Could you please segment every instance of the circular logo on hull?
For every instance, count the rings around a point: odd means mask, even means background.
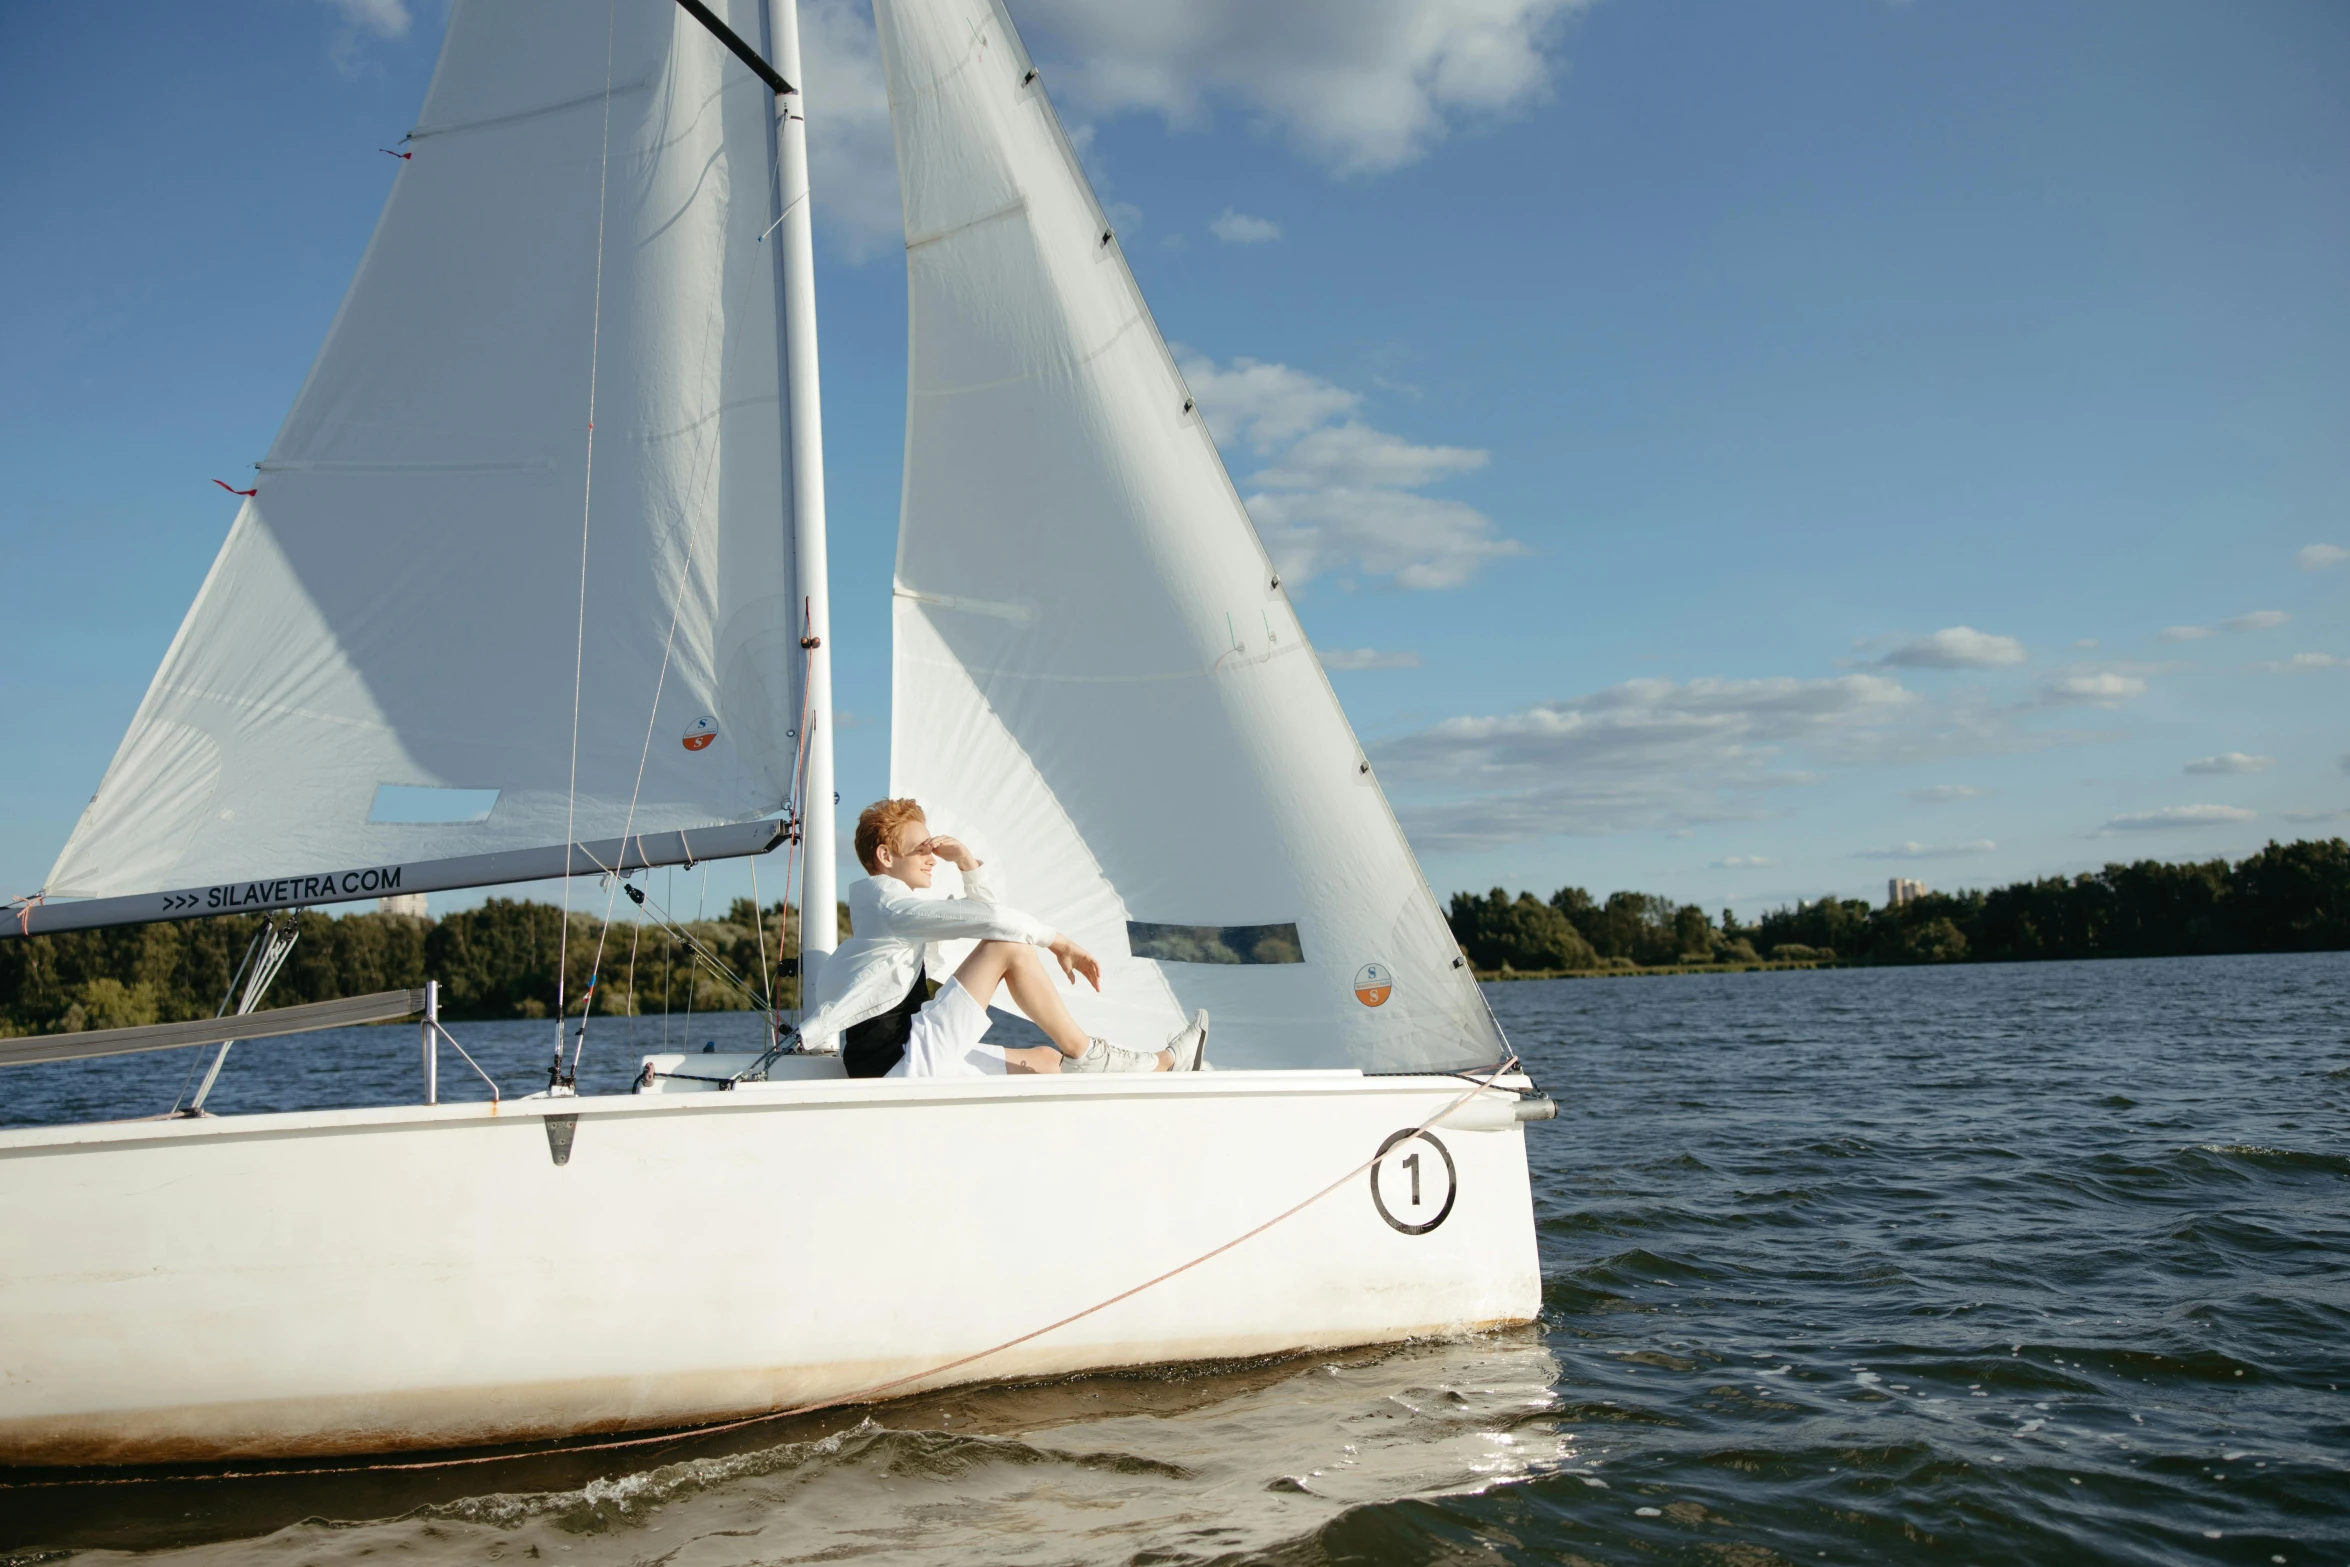
[[[1387,1001],[1392,993],[1393,979],[1390,971],[1382,964],[1370,963],[1363,966],[1355,977],[1353,987],[1356,999],[1367,1007],[1377,1008]]]
[[[717,739],[718,725],[714,717],[704,716],[696,718],[686,729],[681,740],[684,749],[690,752],[699,752],[709,747]]]
[[[1457,1172],[1450,1152],[1431,1132],[1408,1129],[1391,1134],[1383,1143],[1370,1171],[1371,1194],[1380,1216],[1389,1226],[1406,1235],[1426,1234],[1442,1224],[1453,1209],[1457,1194]]]

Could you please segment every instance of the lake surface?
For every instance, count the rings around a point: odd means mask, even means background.
[[[551,1457],[456,1473],[0,1492],[0,1561],[99,1560],[133,1549],[160,1563],[786,1563],[1335,1563],[2350,1562],[2350,954],[1513,983],[1488,988],[1497,1014],[1562,1115],[1528,1130],[1546,1289],[1539,1328],[1458,1343],[957,1393],[638,1454]],[[237,1048],[212,1102],[222,1112],[413,1099],[418,1075],[412,1031],[366,1030]],[[151,1113],[172,1103],[185,1059],[10,1069],[3,1122]],[[552,1023],[458,1026],[512,1092],[542,1082]],[[634,1065],[623,1021],[590,1034],[587,1080],[617,1089]],[[755,1038],[754,1018],[717,1014],[671,1042]],[[637,1048],[657,1048],[659,1019],[636,1019]],[[463,1065],[444,1055],[443,1088],[458,1092]]]

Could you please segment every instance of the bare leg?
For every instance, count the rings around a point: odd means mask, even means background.
[[[1025,942],[982,940],[953,976],[983,1006],[991,1001],[999,984],[1005,987],[1020,1010],[1050,1038],[1061,1054],[1073,1060],[1085,1054],[1091,1040],[1060,998],[1055,980],[1035,947]],[[1170,1052],[1160,1051],[1160,1069],[1165,1070],[1173,1062]]]
[[[1038,1074],[1043,1075],[1057,1075],[1060,1071],[1063,1058],[1057,1048],[1050,1046],[1006,1047],[1004,1051],[1008,1073],[1012,1075]]]
[[[1023,942],[989,940],[980,942],[955,972],[954,978],[982,1005],[990,1004],[999,985],[1006,987],[1020,1010],[1048,1036],[1063,1055],[1072,1058],[1083,1055],[1091,1040],[1069,1012],[1048,977],[1034,947]]]

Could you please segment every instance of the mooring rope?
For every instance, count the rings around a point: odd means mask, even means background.
[[[0,1482],[0,1490],[35,1489],[440,1470],[529,1459],[626,1450],[687,1442],[864,1402],[996,1356],[1099,1313],[1199,1267],[1265,1233],[1336,1192],[1373,1167],[1399,1143],[1425,1133],[1520,1063],[1513,1052],[1464,1092],[1406,1134],[1387,1140],[1381,1150],[1304,1199],[1230,1240],[1097,1303],[973,1353],[826,1398],[734,1420],[652,1434],[522,1452],[470,1455],[444,1458],[156,1477],[92,1477],[55,1480]]]

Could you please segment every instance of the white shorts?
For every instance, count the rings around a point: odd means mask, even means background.
[[[956,980],[950,980],[914,1016],[902,1059],[884,1075],[890,1077],[934,1077],[1006,1075],[1007,1065],[1004,1048],[979,1042],[992,1024],[987,1009]]]

